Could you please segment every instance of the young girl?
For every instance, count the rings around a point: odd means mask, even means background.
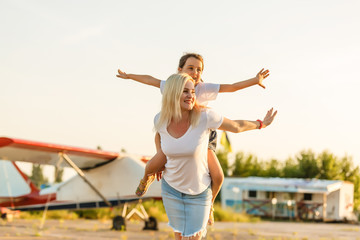
[[[204,68],[204,62],[201,55],[193,53],[188,53],[181,57],[179,62],[178,69],[178,73],[188,73],[195,81],[195,94],[198,103],[203,106],[207,105],[208,101],[215,100],[217,96],[218,92],[233,92],[255,85],[259,85],[264,88],[262,81],[269,76],[269,70],[262,69],[254,78],[232,84],[215,84],[202,82],[201,76]],[[160,138],[158,134],[155,135],[155,141],[157,152],[151,160],[147,163],[144,176],[139,185],[136,191],[137,196],[143,196],[146,192],[148,188],[155,178],[155,173],[159,172],[163,169],[166,162],[166,157],[162,151],[160,145]],[[212,191],[212,202],[214,202],[223,182],[224,176],[219,162],[215,154],[216,142],[216,131],[212,131],[209,141],[208,158],[208,165],[212,183],[211,187]],[[125,79],[131,79],[141,83],[160,88],[161,92],[163,92],[165,82],[148,75],[127,74],[119,69],[117,77]],[[213,224],[213,214],[211,211],[209,220],[209,224]]]

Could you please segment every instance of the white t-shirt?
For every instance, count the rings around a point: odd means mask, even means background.
[[[208,104],[208,100],[209,101],[215,100],[218,94],[220,88],[220,84],[217,84],[200,82],[196,85],[195,89],[195,93],[197,101],[200,105],[206,106]],[[166,81],[161,81],[160,84],[160,90],[162,94],[165,84]]]
[[[223,121],[223,117],[210,109],[204,109],[201,113],[199,124],[195,127],[190,126],[186,133],[179,138],[175,138],[170,135],[167,130],[167,126],[162,126],[158,131],[161,138],[161,146],[162,150],[167,157],[167,161],[163,175],[163,177],[167,183],[175,189],[183,193],[194,195],[200,194],[202,192],[210,185],[211,181],[209,173],[207,158],[207,153],[209,137],[209,129],[215,129],[219,128]],[[155,116],[155,123],[158,120],[160,113]]]

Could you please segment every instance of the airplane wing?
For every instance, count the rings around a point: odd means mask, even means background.
[[[88,149],[69,146],[54,144],[18,139],[4,137],[0,137],[0,159],[15,161],[19,161],[51,165],[57,165],[60,163],[60,166],[64,167],[68,167],[66,162],[59,162],[59,153],[66,153],[78,167],[82,169],[90,169],[104,164],[117,158],[119,155],[118,153],[99,150]]]

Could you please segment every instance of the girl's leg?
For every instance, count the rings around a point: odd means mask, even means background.
[[[147,163],[145,169],[145,173],[143,179],[143,180],[147,180],[149,176],[153,175],[161,170],[164,166],[166,162],[166,157],[164,153],[160,149]]]
[[[212,191],[212,202],[208,224],[211,225],[214,223],[213,209],[213,205],[214,201],[220,190],[224,180],[224,175],[220,164],[214,152],[210,149],[208,149],[208,165],[211,178],[212,182],[212,187],[211,185]]]
[[[135,192],[137,196],[142,197],[146,192],[149,187],[155,179],[156,175],[156,173],[160,171],[162,169],[166,162],[166,158],[162,151],[159,151],[154,155],[150,161],[146,164],[144,177],[141,179],[139,184]],[[158,178],[159,180],[159,175]]]
[[[212,191],[212,195],[213,195],[212,199],[212,203],[214,203],[215,199],[219,192],[224,180],[224,175],[220,164],[215,154],[212,150],[208,149],[208,164],[211,178],[212,182],[212,187],[211,185]]]
[[[143,179],[144,180],[146,181],[149,176],[154,174],[162,170],[163,170],[164,166],[166,162],[166,157],[161,148],[161,141],[159,133],[156,133],[155,138],[155,144],[157,152],[153,157],[153,158],[148,161],[145,168],[145,171]]]
[[[158,180],[161,178],[161,174],[156,174],[158,172],[163,170],[166,162],[166,157],[164,153],[162,152],[160,142],[160,135],[157,133],[155,137],[155,146],[156,144],[157,153],[147,162],[144,175],[139,184],[135,192],[137,196],[142,197],[146,192],[148,188],[152,183],[157,176]]]

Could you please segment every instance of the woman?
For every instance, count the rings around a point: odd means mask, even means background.
[[[169,219],[169,224],[174,230],[176,239],[199,239],[206,234],[206,227],[209,214],[212,207],[212,202],[211,179],[209,173],[207,157],[207,152],[210,129],[219,129],[237,133],[250,130],[264,128],[271,124],[277,112],[269,110],[263,121],[259,120],[253,121],[237,120],[233,121],[221,116],[210,109],[200,106],[196,103],[195,90],[195,82],[188,74],[183,73],[170,76],[166,82],[164,88],[161,112],[155,116],[155,130],[160,134],[162,151],[167,157],[162,183],[162,197],[166,212]]]

